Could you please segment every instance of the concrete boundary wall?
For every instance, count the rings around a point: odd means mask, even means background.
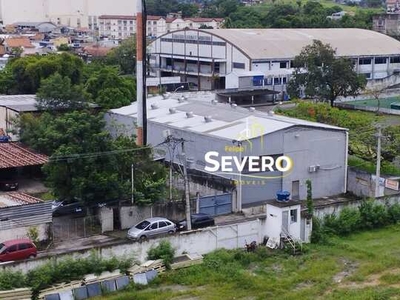
[[[172,245],[176,250],[176,255],[180,255],[183,253],[192,253],[205,254],[221,248],[232,249],[244,247],[246,241],[249,242],[256,240],[259,244],[263,241],[265,230],[265,220],[260,219],[230,225],[213,227],[201,230],[194,231],[187,233],[181,233],[163,238],[170,241]],[[54,262],[61,261],[68,257],[72,257],[76,259],[88,257],[94,251],[98,253],[100,257],[108,259],[114,256],[120,258],[133,256],[142,263],[147,260],[147,253],[150,248],[159,244],[162,238],[150,240],[142,243],[128,241],[118,244],[95,247],[79,251],[59,255],[33,259],[20,262],[6,263],[0,264],[0,271],[8,270],[13,271],[20,271],[25,273],[48,262]]]
[[[356,200],[333,203],[329,203],[331,204],[325,206],[321,205],[315,207],[315,213],[314,215],[319,218],[323,218],[324,216],[325,215],[334,214],[332,213],[339,214],[341,210],[346,207],[351,208],[356,208],[360,206],[362,202],[367,201],[363,199],[360,200]],[[400,194],[396,194],[396,195],[380,197],[375,200],[379,202],[379,203],[384,204],[388,203],[389,204],[400,203]]]

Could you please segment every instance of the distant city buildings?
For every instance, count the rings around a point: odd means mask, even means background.
[[[206,28],[213,29],[219,29],[225,19],[219,18],[183,18],[179,15],[174,14],[166,17],[156,16],[147,16],[147,24],[146,29],[148,38],[149,37],[155,38],[168,32],[187,28],[192,29]],[[103,15],[98,18],[99,22],[99,26],[98,28],[100,37],[105,37],[115,39],[124,39],[135,34],[136,32],[136,16],[132,15],[131,16],[125,15]]]
[[[98,17],[105,14],[124,15],[128,14],[131,15],[136,15],[136,0],[115,0],[111,1],[88,0],[0,0],[0,23],[5,24],[11,24],[19,22],[52,22],[58,26],[80,27],[84,27],[95,30],[98,25]]]

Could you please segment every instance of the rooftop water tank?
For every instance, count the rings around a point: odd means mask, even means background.
[[[281,202],[285,202],[289,201],[290,193],[287,191],[278,191],[276,194],[276,200]]]

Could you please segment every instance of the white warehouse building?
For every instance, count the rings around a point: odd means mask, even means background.
[[[337,56],[347,57],[353,60],[355,69],[359,74],[364,74],[369,81],[369,84],[396,75],[400,69],[400,41],[385,35],[369,30],[350,28],[332,28],[328,29],[226,29],[184,30],[167,33],[154,41],[150,46],[152,75],[157,77],[162,76],[180,76],[182,81],[190,83],[199,90],[267,88],[280,93],[285,91],[286,85],[293,71],[292,64],[294,57],[300,53],[303,47],[312,44],[313,40],[320,40],[324,43],[330,44],[336,51]]]
[[[232,205],[233,209],[239,211],[245,206],[250,206],[275,198],[277,192],[282,190],[289,191],[292,199],[305,200],[307,195],[306,180],[311,179],[313,186],[313,197],[318,198],[336,195],[346,192],[348,134],[346,129],[257,111],[252,108],[247,109],[234,105],[218,103],[213,99],[200,100],[206,97],[196,93],[189,93],[183,97],[176,93],[170,99],[159,96],[148,98],[147,114],[148,122],[148,144],[156,147],[159,156],[175,163],[180,165],[184,160],[179,146],[173,152],[162,144],[169,135],[186,140],[185,145],[186,156],[191,165],[189,172],[193,181],[207,178],[216,182],[224,182],[230,188],[226,191],[235,194]],[[111,133],[135,134],[138,108],[136,102],[128,106],[109,111],[106,118]],[[280,156],[289,156],[294,166],[288,171],[283,171],[276,168],[270,169],[252,169],[248,159],[249,155],[257,158],[272,157],[277,161]],[[221,169],[212,171],[205,168],[214,166],[205,156],[211,151],[217,152],[219,156],[211,159],[221,161]],[[232,164],[233,172],[222,169],[222,156],[229,156]],[[241,171],[232,160],[246,164]]]

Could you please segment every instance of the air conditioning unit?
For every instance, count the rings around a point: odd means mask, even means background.
[[[166,138],[170,136],[171,136],[171,132],[168,128],[167,130],[164,130],[163,133],[163,137]]]
[[[311,173],[312,173],[316,172],[318,168],[316,167],[318,166],[312,165],[314,166],[309,166],[308,168],[308,172]]]

